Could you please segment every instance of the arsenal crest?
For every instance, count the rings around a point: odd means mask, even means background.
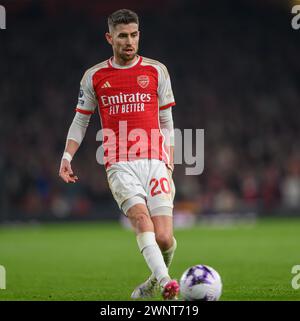
[[[148,76],[146,75],[141,75],[137,77],[137,82],[139,85],[140,86],[143,88],[145,88],[149,85],[149,81],[150,81]]]

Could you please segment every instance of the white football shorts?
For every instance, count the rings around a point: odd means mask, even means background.
[[[164,162],[156,159],[141,159],[127,162],[119,162],[111,165],[107,170],[108,183],[114,198],[122,211],[126,215],[128,209],[141,202],[147,206],[151,216],[160,215],[165,215],[172,216],[173,202],[175,194],[175,185]]]

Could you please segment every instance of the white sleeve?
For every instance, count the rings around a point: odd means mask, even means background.
[[[172,115],[172,108],[168,108],[159,111],[159,116],[160,126],[167,141],[167,145],[172,146],[174,146],[174,127]]]
[[[79,144],[80,145],[85,135],[87,127],[88,127],[91,116],[91,115],[84,114],[79,112],[76,112],[68,133],[67,137],[67,141],[69,140],[73,140]]]
[[[162,109],[166,109],[170,107],[175,105],[175,101],[172,89],[170,77],[167,68],[162,64],[160,64],[158,70],[158,90],[159,108]]]
[[[88,70],[84,75],[80,83],[80,88],[79,92],[78,103],[76,109],[77,112],[88,115],[93,114],[98,104],[95,92],[93,86],[92,73],[93,72]]]

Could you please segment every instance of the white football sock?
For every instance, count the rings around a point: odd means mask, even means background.
[[[139,248],[143,255],[148,266],[152,272],[152,273],[159,282],[164,279],[170,279],[168,273],[168,269],[164,261],[164,259],[159,247],[156,241],[154,232],[144,232],[137,235],[137,241]]]
[[[172,262],[176,248],[177,248],[177,242],[175,238],[173,236],[173,245],[167,250],[163,252],[162,253],[164,259],[165,265],[166,263],[167,268],[169,268]],[[156,278],[153,272],[150,277],[151,280],[155,280]]]
[[[175,238],[173,236],[173,245],[167,250],[162,252],[162,253],[164,260],[165,263],[168,268],[169,268],[172,262],[176,248],[177,248],[177,242]]]

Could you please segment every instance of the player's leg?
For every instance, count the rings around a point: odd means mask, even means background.
[[[153,222],[156,240],[161,250],[166,266],[169,268],[172,262],[176,248],[177,248],[177,244],[176,240],[173,235],[173,217],[169,215],[162,215],[158,214],[151,217]],[[156,212],[157,214],[161,210],[162,213],[167,213],[167,209],[162,208],[158,208]],[[170,207],[168,211],[173,211]]]
[[[158,208],[158,211],[153,212],[157,214],[159,213],[168,215],[156,215],[151,218],[154,228],[155,238],[159,246],[162,253],[163,257],[165,263],[168,268],[171,264],[177,245],[175,238],[173,236],[173,222],[170,213],[172,213],[172,208],[165,209],[163,208]],[[153,272],[150,277],[143,283],[138,286],[132,293],[132,298],[138,298],[153,297],[158,294],[159,286],[156,278]]]
[[[145,188],[147,192],[147,202],[154,228],[156,240],[159,245],[165,262],[168,268],[172,261],[177,245],[176,241],[173,235],[173,203],[175,192],[175,188],[174,183],[164,163],[156,160],[152,160],[147,184],[149,188]],[[170,289],[164,289],[163,296],[167,298],[171,298],[177,295],[179,289],[177,281],[172,280]],[[149,279],[153,281],[156,276],[152,274]]]
[[[169,267],[172,261],[177,245],[177,243],[173,235],[173,202],[175,194],[175,186],[171,175],[164,163],[152,159],[148,185],[150,188],[146,189],[147,193],[147,205],[148,205],[152,221],[154,225],[154,229],[156,237],[156,240],[160,247],[166,264]]]
[[[114,197],[123,213],[128,217],[136,233],[138,245],[145,259],[147,264],[157,280],[162,283],[166,283],[169,280],[168,271],[159,247],[155,238],[154,227],[146,205],[146,193],[140,179],[137,175],[137,169],[133,166],[137,166],[139,162],[132,164],[127,163],[123,164],[113,164],[107,172],[108,176],[108,183]],[[138,295],[133,294],[132,298],[145,297],[145,293],[152,289],[147,282],[146,287],[142,287],[142,293],[139,288]],[[141,171],[146,174],[147,170],[148,169]]]
[[[177,245],[176,240],[173,235],[173,227],[172,208],[165,207],[161,207],[156,209],[150,213],[154,216],[151,216],[154,227],[155,234],[157,242],[161,250],[166,266],[169,268],[172,262]],[[163,294],[164,298],[176,298],[179,291],[179,287],[176,280],[172,280],[168,286],[163,289]],[[153,273],[148,280],[153,284],[155,284],[156,279]]]
[[[154,227],[149,214],[146,204],[146,193],[139,179],[129,164],[125,163],[126,164],[113,164],[108,171],[108,183],[114,197],[123,213],[128,217],[136,233],[138,245],[150,269],[154,274],[156,278],[160,281],[168,277],[168,271],[164,261],[163,257],[155,239]],[[148,285],[146,290],[149,290]],[[138,298],[135,295],[134,298]]]
[[[155,276],[159,283],[166,284],[170,279],[166,265],[159,247],[156,241],[154,230],[154,226],[149,214],[146,204],[138,203],[129,208],[126,213],[135,231],[139,248],[144,257],[147,264],[150,269]]]

